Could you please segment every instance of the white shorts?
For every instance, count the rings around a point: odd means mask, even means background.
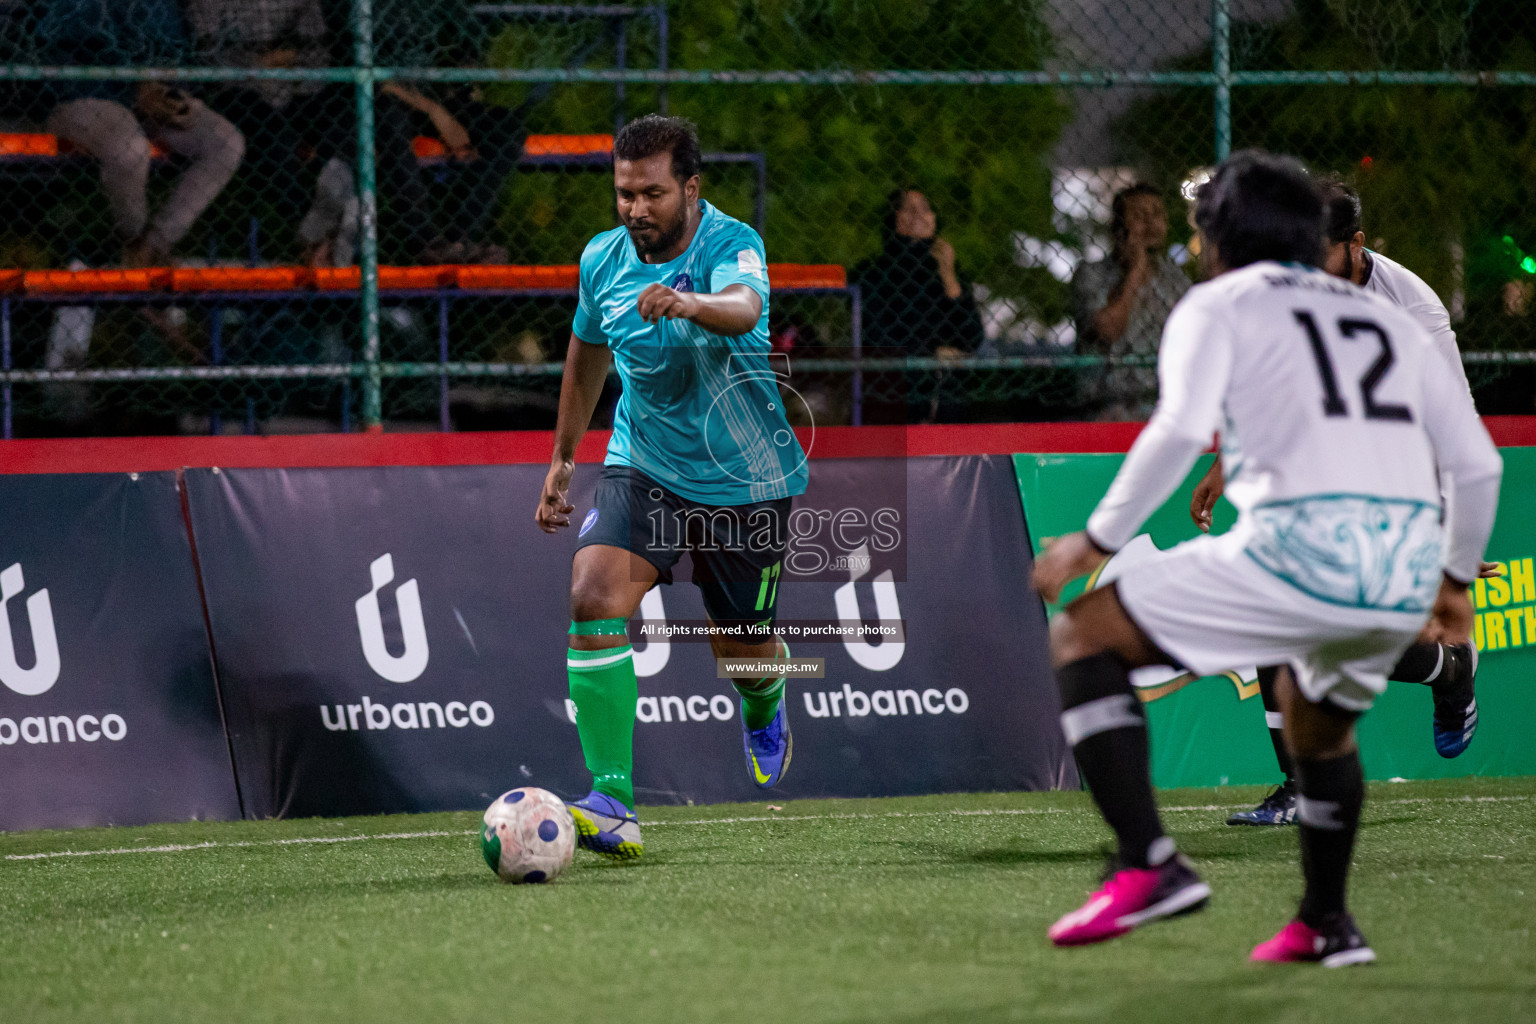
[[[1124,610],[1158,647],[1198,676],[1215,675],[1241,666],[1290,664],[1304,697],[1315,703],[1326,698],[1345,710],[1364,712],[1385,689],[1388,674],[1426,622],[1423,614],[1336,605],[1311,596],[1269,572],[1245,552],[1242,538],[1232,534],[1203,536],[1160,552],[1140,536],[1110,562],[1097,581],[1100,587],[1114,581]]]

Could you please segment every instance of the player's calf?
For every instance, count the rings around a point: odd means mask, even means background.
[[[1116,654],[1101,653],[1060,666],[1056,671],[1063,707],[1061,719],[1064,734],[1072,747],[1080,771],[1104,817],[1117,836],[1120,862],[1131,868],[1148,868],[1152,844],[1164,836],[1152,792],[1145,713],[1131,686],[1127,664]]]
[[[568,692],[576,713],[576,726],[586,764],[593,777],[593,797],[602,797],[623,811],[609,817],[632,818],[633,733],[638,696],[637,677],[633,662],[633,650],[624,633],[626,622],[621,618],[572,621],[570,628],[571,647],[567,650]],[[603,830],[597,826],[586,832],[578,815],[577,824],[581,845],[588,846],[589,833]],[[599,643],[608,645],[585,650],[576,644]]]
[[[1277,826],[1293,824],[1295,816],[1296,788],[1294,778],[1294,767],[1283,737],[1283,720],[1277,691],[1278,681],[1282,673],[1289,675],[1290,669],[1281,665],[1258,668],[1257,679],[1269,734],[1278,765],[1285,778],[1256,807],[1232,813],[1226,820],[1227,825]]]
[[[1305,888],[1298,917],[1315,929],[1330,915],[1344,913],[1346,881],[1364,799],[1364,778],[1358,752],[1353,751],[1342,756],[1324,759],[1298,756],[1296,760],[1299,793],[1296,801]]]
[[[1297,917],[1305,927],[1321,932],[1347,913],[1345,897],[1347,878],[1364,800],[1363,771],[1354,738],[1354,725],[1359,713],[1342,708],[1325,696],[1313,703],[1292,682],[1281,688],[1287,739],[1294,757],[1298,790],[1296,813],[1305,886]]]
[[[1207,903],[1211,891],[1183,858],[1177,856],[1172,840],[1163,833],[1151,787],[1145,714],[1130,685],[1128,665],[1117,654],[1099,653],[1060,666],[1056,671],[1063,703],[1062,724],[1082,775],[1102,813],[1117,836],[1119,867],[1082,907],[1060,918],[1047,933],[1056,945],[1082,945],[1111,939],[1151,921],[1200,909]]]
[[[1479,717],[1475,694],[1475,679],[1479,654],[1474,644],[1451,645],[1434,643],[1422,643],[1410,646],[1388,677],[1394,681],[1421,683],[1431,687],[1433,695],[1433,740],[1437,753],[1446,758],[1456,758],[1467,749],[1476,733]]]
[[[732,680],[740,699],[744,754],[755,784],[763,788],[771,788],[780,782],[790,763],[793,743],[783,699],[786,686],[786,675],[776,675],[747,680]],[[780,639],[776,643],[780,653],[775,661],[787,659],[790,655],[787,646]]]

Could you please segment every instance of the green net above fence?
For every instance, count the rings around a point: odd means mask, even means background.
[[[483,3],[440,0],[0,0],[0,383],[5,435],[399,428],[551,427],[576,296],[569,269],[590,237],[615,225],[611,136],[626,120],[651,111],[685,115],[700,127],[704,198],[763,233],[770,263],[783,267],[771,301],[770,339],[818,423],[1144,417],[1155,396],[1154,359],[1163,316],[1199,274],[1188,200],[1203,172],[1233,149],[1260,145],[1345,177],[1362,195],[1366,245],[1422,275],[1449,310],[1484,412],[1536,412],[1536,202],[1536,6],[1511,0],[1107,0],[669,0],[653,3]],[[1135,263],[1136,286],[1123,324],[1101,314],[1123,297]],[[240,272],[183,287],[170,273]],[[462,268],[522,269],[510,277],[459,277]],[[434,269],[381,280],[379,267]]]

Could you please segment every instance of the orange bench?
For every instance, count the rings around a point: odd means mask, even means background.
[[[612,134],[536,134],[526,137],[523,147],[523,157],[536,160],[559,159],[599,158],[611,155],[613,143]],[[0,159],[54,159],[84,154],[69,142],[49,133],[0,132]],[[423,163],[439,163],[447,160],[449,156],[446,146],[436,137],[418,136],[412,140],[412,150],[417,160]],[[158,144],[151,142],[151,159],[165,159],[169,153]]]
[[[24,272],[21,290],[29,294],[89,294],[131,292],[163,292],[172,289],[174,271],[170,268],[147,268],[143,269],[61,270],[29,270]]]
[[[0,158],[43,159],[86,155],[67,140],[62,140],[53,134],[43,133],[0,133]],[[157,143],[151,142],[151,159],[162,160],[168,156],[168,152]]]
[[[523,157],[536,160],[558,158],[576,159],[610,157],[612,152],[613,135],[600,135],[534,134],[527,137],[523,145]],[[424,163],[442,163],[450,157],[447,148],[438,138],[427,136],[416,136],[411,145],[417,161]]]
[[[107,293],[349,291],[360,288],[361,276],[359,267],[310,268],[303,265],[247,268],[165,268],[62,270],[0,270],[0,292],[40,295],[86,295]],[[379,286],[383,291],[455,289],[470,292],[480,290],[533,291],[576,291],[579,268],[575,265],[445,265],[433,266],[379,267]],[[847,285],[846,269],[839,265],[770,264],[767,268],[771,287],[778,289],[844,289]]]

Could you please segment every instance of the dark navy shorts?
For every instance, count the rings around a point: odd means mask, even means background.
[[[685,552],[692,556],[693,582],[700,588],[707,614],[717,625],[741,627],[774,622],[779,578],[787,545],[791,498],[728,506],[703,505],[681,497],[631,466],[605,466],[596,490],[593,508],[587,512],[579,527],[578,548],[598,544],[621,548],[644,558],[658,570],[658,583],[673,583],[673,569]]]

